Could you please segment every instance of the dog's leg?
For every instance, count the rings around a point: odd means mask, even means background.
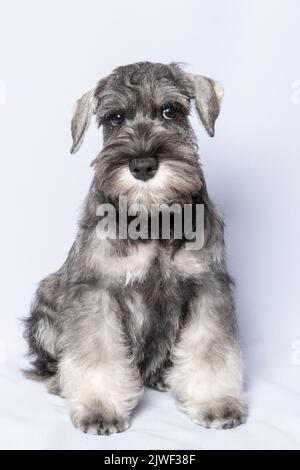
[[[58,334],[56,323],[57,317],[57,299],[59,296],[59,290],[60,272],[57,272],[44,279],[39,286],[33,303],[31,309],[30,316],[24,320],[25,326],[25,330],[24,334],[29,346],[29,352],[33,359],[32,361],[33,369],[25,372],[28,377],[49,382],[55,380],[55,375],[57,371],[57,359],[56,346]]]
[[[130,358],[120,321],[119,307],[108,291],[96,291],[81,295],[80,301],[76,300],[69,310],[71,315],[66,314],[71,324],[66,323],[61,340],[62,354],[62,359],[60,363],[60,382],[63,396],[69,401],[71,409],[71,418],[75,426],[85,432],[102,435],[107,435],[117,432],[122,432],[128,428],[129,413],[136,405],[142,394],[142,387],[140,377]]]
[[[236,332],[236,324],[233,304],[230,292],[230,282],[226,275],[216,276],[199,289],[195,297],[190,304],[190,316],[181,333],[173,353],[174,367],[170,370],[167,380],[170,387],[176,394],[180,407],[191,417],[194,422],[209,428],[232,428],[246,421],[247,407],[243,391],[242,362]]]

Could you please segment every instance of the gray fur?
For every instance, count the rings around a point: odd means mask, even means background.
[[[105,434],[125,430],[128,426],[130,412],[141,398],[144,385],[174,392],[180,406],[197,423],[209,427],[231,427],[246,421],[246,407],[243,391],[242,369],[232,294],[232,281],[226,270],[224,254],[223,223],[208,195],[202,170],[198,161],[196,139],[189,123],[190,103],[194,100],[201,119],[209,134],[213,135],[215,122],[220,110],[222,95],[220,85],[207,78],[188,74],[175,64],[166,65],[143,62],[118,68],[78,101],[72,123],[73,153],[79,149],[91,118],[95,114],[99,125],[103,125],[104,147],[93,163],[95,173],[80,222],[77,237],[62,268],[41,282],[27,320],[25,333],[33,359],[33,373],[47,382],[50,391],[61,394],[68,400],[74,425],[86,432]],[[99,240],[94,233],[98,221],[96,211],[99,204],[107,201],[117,206],[120,194],[126,194],[130,203],[143,202],[147,207],[154,203],[203,203],[205,207],[205,246],[199,251],[185,251],[185,240]],[[138,190],[127,174],[130,159],[154,155],[159,161],[158,174]],[[161,111],[164,104],[174,104],[180,111],[173,121],[162,120]],[[114,127],[108,119],[114,111],[123,111],[127,119],[123,125]]]

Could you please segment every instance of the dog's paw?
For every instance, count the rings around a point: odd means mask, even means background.
[[[75,427],[79,429],[83,432],[95,435],[101,435],[108,436],[115,433],[119,433],[125,431],[129,426],[128,420],[117,418],[112,418],[108,419],[104,417],[101,413],[93,411],[79,412],[71,412],[71,419]]]
[[[247,416],[247,407],[245,400],[232,397],[224,397],[224,398],[201,404],[199,407],[198,413],[192,418],[195,423],[207,428],[222,429],[230,429],[238,426],[246,422]]]

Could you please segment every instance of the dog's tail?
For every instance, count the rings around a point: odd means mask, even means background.
[[[37,291],[36,296],[31,309],[30,316],[24,320],[25,328],[24,337],[28,344],[29,350],[29,354],[32,358],[31,364],[33,368],[24,372],[26,376],[38,380],[44,380],[49,378],[56,374],[58,362],[56,353],[57,333],[56,321],[57,315],[53,292],[54,285],[53,283],[55,274],[42,281]]]

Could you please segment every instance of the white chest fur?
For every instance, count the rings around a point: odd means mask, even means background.
[[[89,264],[106,278],[114,280],[124,286],[125,285],[129,286],[133,283],[143,280],[149,274],[151,274],[151,265],[156,258],[159,263],[161,268],[161,276],[166,277],[179,276],[188,278],[200,275],[208,269],[208,261],[206,255],[192,250],[187,250],[181,247],[172,258],[172,251],[161,248],[156,240],[145,243],[139,243],[131,247],[125,256],[121,256],[117,254],[108,240],[95,240],[89,255]]]
[[[94,269],[95,269],[105,276],[115,280],[123,285],[129,285],[135,281],[141,280],[146,276],[149,271],[151,264],[158,254],[158,247],[155,241],[148,243],[140,243],[134,246],[133,245],[124,257],[119,255],[113,250],[109,241],[103,240],[93,243],[93,248],[91,252],[89,261]]]
[[[201,256],[198,252],[181,248],[175,255],[171,263],[174,269],[180,276],[185,277],[194,277],[201,274],[206,270],[208,265],[205,256]]]

